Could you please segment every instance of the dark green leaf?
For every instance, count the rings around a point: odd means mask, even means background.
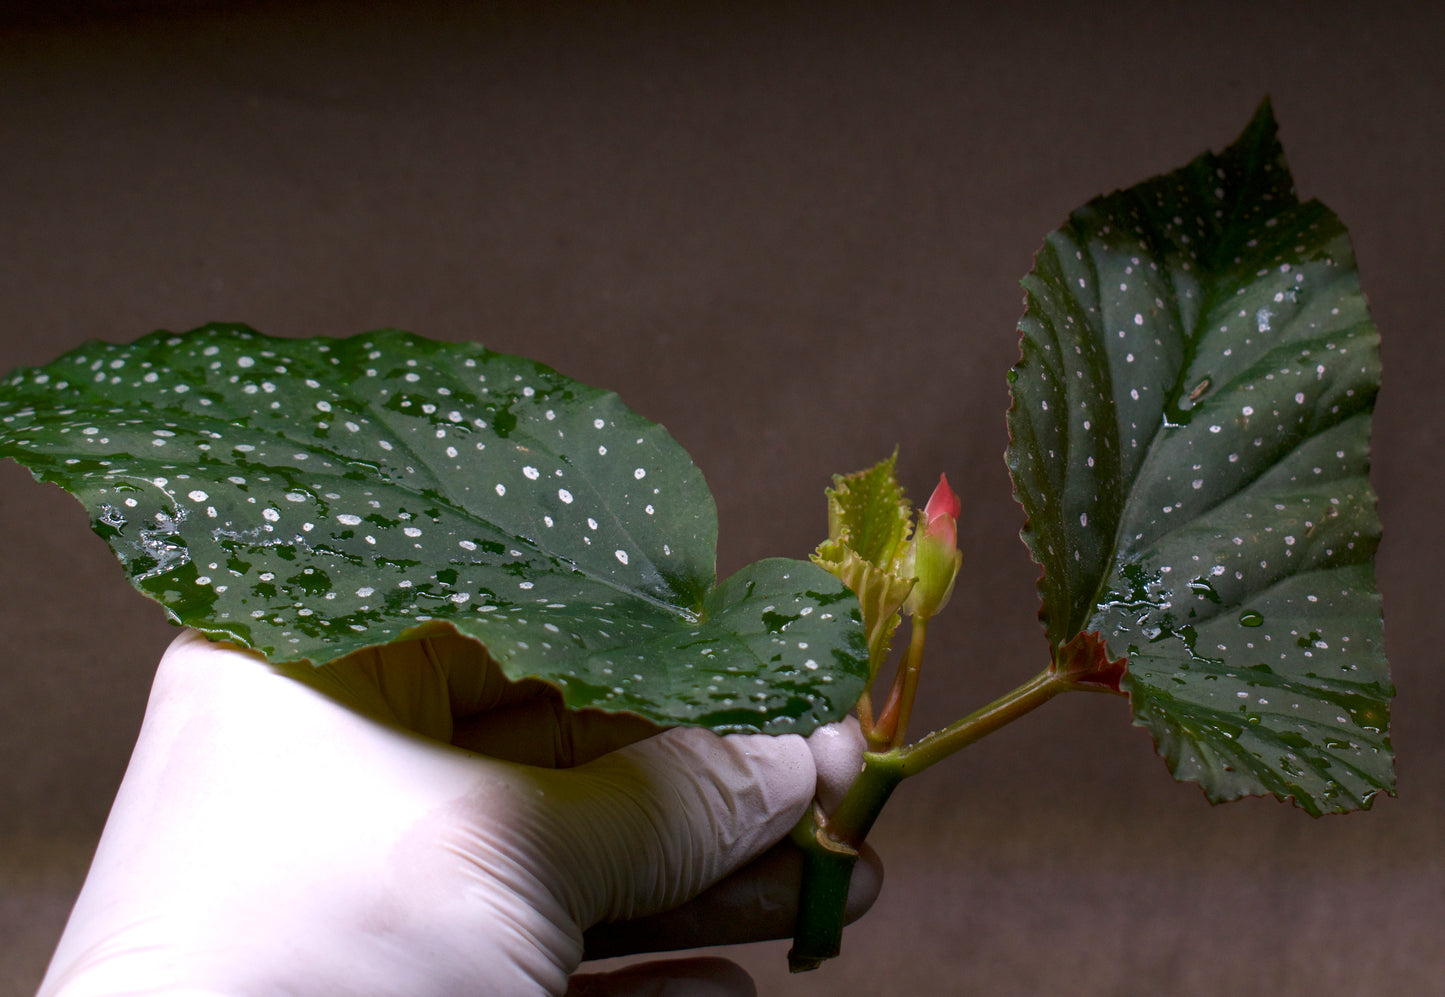
[[[442,620],[485,643],[510,676],[541,675],[562,688],[570,705],[633,711],[663,723],[697,723],[725,730],[806,731],[847,711],[867,674],[866,651],[852,594],[824,570],[800,561],[761,561],[715,589],[716,508],[701,474],[666,431],[627,410],[616,395],[579,384],[533,361],[391,331],[338,340],[270,339],[244,327],[214,325],[185,334],[156,333],[129,345],[89,344],[45,367],[13,373],[0,391],[0,451],[80,497],[138,588],[164,604],[178,622],[257,648],[276,660],[328,661],[358,648],[396,640],[424,621]]]
[[[1267,102],[1238,141],[1219,155],[1205,154],[1179,171],[1090,202],[1047,238],[1027,279],[1021,360],[1012,372],[1009,466],[1028,519],[1023,538],[1044,570],[1040,585],[1046,634],[1056,654],[1079,633],[1100,632],[1113,654],[1130,659],[1125,683],[1138,723],[1150,729],[1176,777],[1199,781],[1214,801],[1265,792],[1293,799],[1312,813],[1363,807],[1394,782],[1388,728],[1389,681],[1372,563],[1380,532],[1368,472],[1370,418],[1379,380],[1377,334],[1360,291],[1347,232],[1327,207],[1296,198]]]

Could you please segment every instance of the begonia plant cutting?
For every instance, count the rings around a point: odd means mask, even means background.
[[[1378,344],[1343,223],[1320,202],[1297,197],[1267,100],[1235,143],[1173,172],[1089,201],[1046,238],[1027,277],[1005,457],[1026,520],[1021,537],[1041,571],[1042,668],[1035,677],[921,736],[910,728],[929,635],[967,565],[956,522],[968,511],[945,477],[917,510],[897,480],[898,451],[868,469],[835,476],[820,505],[828,534],[808,559],[772,557],[716,579],[717,511],[702,473],[665,429],[631,412],[618,397],[527,359],[389,329],[346,338],[280,339],[234,323],[152,333],[126,345],[95,342],[0,381],[0,453],[77,496],[138,590],[160,603],[174,622],[285,662],[325,663],[443,626],[482,644],[509,679],[539,678],[557,687],[569,708],[633,713],[659,725],[698,725],[720,732],[803,733],[855,713],[868,746],[861,772],[841,802],[816,806],[791,835],[806,857],[791,967],[811,970],[839,952],[848,881],[865,837],[898,784],[1067,691],[1099,692],[1123,699],[1176,778],[1198,783],[1212,802],[1269,794],[1317,815],[1368,808],[1378,792],[1394,793],[1389,677],[1373,560],[1381,531],[1369,480],[1370,420],[1379,383]]]

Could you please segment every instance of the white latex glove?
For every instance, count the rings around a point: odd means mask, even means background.
[[[718,736],[694,728],[661,732],[636,717],[564,711],[554,690],[540,682],[508,683],[477,644],[449,632],[358,654],[322,669],[270,665],[256,655],[187,632],[174,642],[160,663],[139,739],[84,885],[41,989],[42,996],[140,993],[333,995],[752,994],[747,974],[720,959],[675,962],[568,980],[584,956],[584,930],[600,924],[587,955],[750,940],[788,933],[798,872],[783,848],[769,850],[802,815],[818,786],[814,757],[802,737]],[[831,784],[857,773],[863,743],[854,726],[814,736]],[[861,862],[851,906],[860,914],[878,892],[878,867]]]

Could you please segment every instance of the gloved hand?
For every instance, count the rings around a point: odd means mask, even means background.
[[[508,683],[480,646],[450,632],[356,654],[324,668],[271,665],[257,655],[187,632],[173,643],[160,663],[141,733],[88,876],[40,991],[43,996],[130,993],[340,995],[752,993],[746,973],[720,960],[659,963],[613,975],[569,978],[585,956],[779,937],[790,931],[798,871],[780,841],[818,789],[818,764],[802,737],[728,736],[681,728],[662,732],[637,717],[564,710],[554,689],[540,682]],[[829,796],[856,775],[863,745],[855,726],[826,728],[813,738]],[[855,877],[853,907],[860,914],[875,897],[881,873],[870,857]]]

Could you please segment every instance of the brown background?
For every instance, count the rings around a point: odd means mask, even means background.
[[[965,572],[947,620],[938,623],[920,723],[945,722],[1042,666],[1034,583],[1001,455],[1023,275],[1042,236],[1091,195],[1137,181],[1232,140],[1268,92],[1302,193],[1326,200],[1349,224],[1385,348],[1374,474],[1388,536],[1378,561],[1396,682],[1400,795],[1365,815],[1317,820],[1269,800],[1210,809],[1196,788],[1174,784],[1119,700],[1070,696],[902,789],[874,836],[890,868],[883,899],[826,970],[789,980],[780,943],[735,950],[768,994],[819,994],[847,985],[912,994],[1430,994],[1445,976],[1442,678],[1434,639],[1441,544],[1439,299],[1442,282],[1442,8],[1423,4],[906,4],[569,4],[117,3],[62,4],[43,18],[0,12],[0,369],[45,362],[81,342],[233,318],[278,335],[345,335],[388,324],[534,356],[584,381],[617,388],[638,411],[669,426],[709,477],[720,506],[723,573],[763,555],[807,553],[824,527],[821,491],[832,472],[861,468],[902,444],[901,470],[916,496],[944,469],[965,494]],[[0,994],[33,991],[72,901],[138,727],[153,665],[172,634],[159,609],[131,591],[77,504],[7,462],[0,484]]]

